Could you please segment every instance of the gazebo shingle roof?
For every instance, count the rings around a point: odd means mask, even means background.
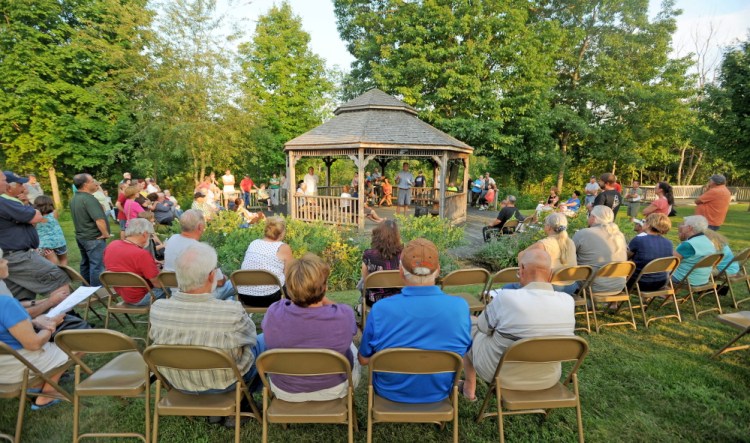
[[[387,147],[403,147],[433,149],[437,147],[453,151],[468,152],[474,151],[470,146],[420,120],[414,108],[378,89],[372,89],[341,106],[335,110],[335,117],[319,126],[285,143],[285,150],[312,149],[339,149],[343,147],[366,147],[370,146]]]

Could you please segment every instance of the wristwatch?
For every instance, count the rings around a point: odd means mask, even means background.
[[[36,305],[36,300],[31,300],[31,302],[30,306],[33,307]]]

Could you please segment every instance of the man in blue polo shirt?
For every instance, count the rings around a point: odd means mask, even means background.
[[[419,238],[408,243],[401,254],[400,270],[405,286],[401,293],[381,300],[372,306],[361,341],[358,358],[362,365],[367,365],[372,355],[381,350],[400,347],[430,350],[451,351],[463,356],[471,345],[471,325],[468,305],[463,299],[445,294],[435,284],[439,271],[439,252],[432,242]],[[426,403],[440,401],[448,397],[454,374],[414,375],[375,373],[373,383],[377,394],[391,401],[406,403]]]

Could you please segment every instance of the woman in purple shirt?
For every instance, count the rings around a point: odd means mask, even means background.
[[[353,309],[347,305],[334,303],[326,298],[327,280],[331,268],[314,254],[309,253],[289,264],[286,271],[286,291],[289,299],[281,299],[270,306],[262,321],[266,349],[291,348],[300,348],[304,349],[317,348],[328,349],[338,352],[346,357],[352,366],[352,378],[355,389],[358,385],[360,377],[360,365],[355,357],[357,350],[352,341],[357,329]],[[271,389],[277,398],[289,402],[323,401],[346,397],[349,384],[344,375],[337,375],[309,376],[301,377],[277,375],[271,375]]]

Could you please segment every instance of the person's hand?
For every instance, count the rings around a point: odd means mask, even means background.
[[[68,286],[64,286],[50,293],[50,297],[49,298],[51,303],[56,306],[64,300],[70,293]]]
[[[38,316],[32,320],[33,325],[40,330],[46,330],[51,332],[55,332],[57,326],[63,322],[65,314],[60,314],[53,317],[49,317],[45,315]]]

